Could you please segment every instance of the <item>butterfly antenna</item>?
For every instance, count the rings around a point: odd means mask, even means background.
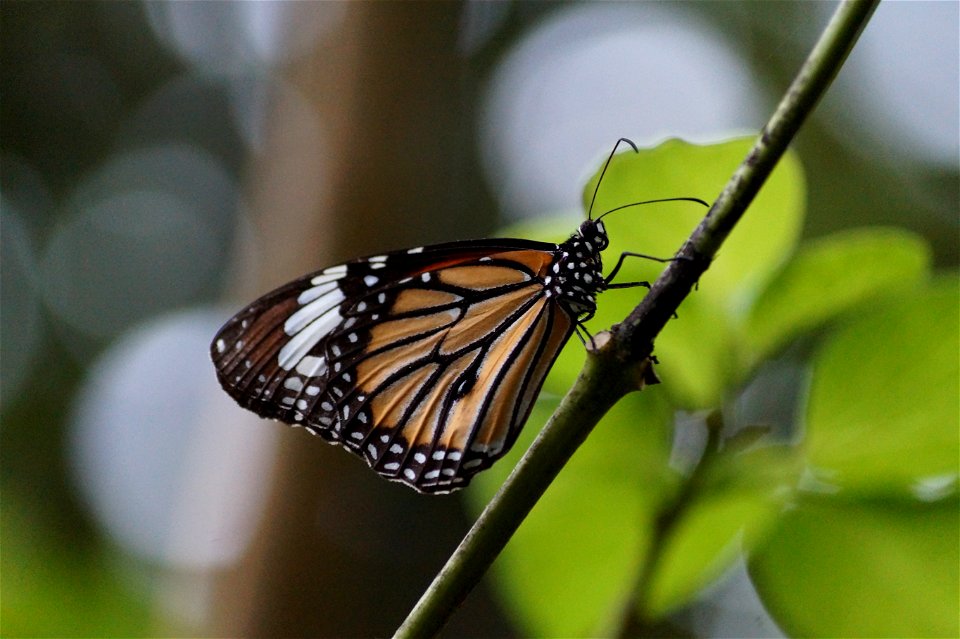
[[[686,201],[698,203],[708,208],[711,206],[708,203],[698,198],[686,197],[679,197],[675,198],[656,199],[632,203],[620,206],[605,212],[596,219],[599,220],[611,213],[624,209],[637,206],[655,203],[678,201]]]
[[[634,142],[626,138],[620,138],[615,144],[604,165],[594,191],[588,211],[588,220],[592,218],[592,210],[603,178],[608,167],[620,144],[623,143],[629,144],[635,152],[640,153]]]

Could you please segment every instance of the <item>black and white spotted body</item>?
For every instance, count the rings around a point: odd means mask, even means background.
[[[565,305],[573,315],[584,321],[592,317],[596,309],[596,295],[606,289],[606,282],[603,276],[601,253],[610,244],[603,223],[599,221],[587,220],[582,223],[575,234],[557,247],[556,256],[550,270],[550,275],[544,279],[544,284],[548,289],[548,293],[557,296],[561,304]]]

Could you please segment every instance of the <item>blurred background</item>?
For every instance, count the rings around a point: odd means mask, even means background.
[[[234,406],[217,385],[206,349],[215,330],[239,306],[289,279],[346,258],[432,242],[490,235],[501,225],[524,217],[565,213],[576,223],[582,185],[619,136],[650,146],[672,136],[705,143],[759,130],[836,6],[831,3],[553,3],[468,1],[444,3],[338,3],[6,2],[0,5],[0,275],[0,418],[2,634],[45,636],[195,635],[246,636],[382,636],[393,632],[470,524],[457,497],[425,498],[376,477],[355,459],[299,432],[262,422]],[[808,178],[807,238],[864,224],[890,224],[919,232],[931,243],[938,267],[958,264],[960,5],[953,2],[882,3],[831,91],[796,141]],[[448,636],[517,635],[491,588],[473,594],[447,629]],[[713,193],[676,193],[712,199]]]

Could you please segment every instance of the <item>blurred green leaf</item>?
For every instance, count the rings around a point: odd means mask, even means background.
[[[752,544],[762,540],[773,525],[799,472],[799,458],[795,450],[783,447],[766,447],[735,455],[722,453],[706,466],[704,476],[694,484],[691,502],[683,505],[683,512],[664,543],[646,601],[639,602],[642,618],[658,619],[687,603],[704,587],[721,575],[733,562],[741,551],[742,533],[747,530]]]
[[[671,410],[655,387],[646,392],[628,396],[605,417],[527,518],[494,565],[492,574],[504,603],[520,623],[524,633],[533,636],[556,636],[590,632],[609,611],[620,603],[650,539],[651,518],[664,494],[673,492],[677,478],[668,468]],[[560,401],[555,395],[540,401],[509,457],[477,477],[466,492],[470,503],[479,514]]]
[[[955,495],[930,504],[906,500],[864,501],[809,496],[787,511],[763,548],[752,559],[748,569],[766,608],[789,635],[806,637],[960,637],[957,609],[960,557],[957,540],[960,503]]]
[[[0,570],[2,578],[2,605],[0,609],[0,636],[7,637],[84,637],[143,636],[150,632],[152,617],[148,600],[148,593],[134,589],[122,579],[116,565],[111,565],[90,549],[67,546],[46,528],[38,524],[24,507],[25,502],[6,490],[2,500]]]
[[[953,276],[940,278],[928,288],[892,299],[868,314],[858,317],[834,334],[813,357],[814,370],[808,410],[808,456],[813,466],[826,472],[824,478],[831,483],[873,491],[883,490],[908,491],[925,477],[957,473],[960,456],[960,394],[960,304],[957,279]]]
[[[929,269],[930,256],[928,246],[917,236],[902,230],[886,228],[865,228],[832,235],[805,245],[769,283],[756,302],[744,327],[742,336],[747,345],[751,364],[769,356],[789,340],[871,297],[914,287]]]

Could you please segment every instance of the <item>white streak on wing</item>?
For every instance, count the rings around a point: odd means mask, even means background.
[[[298,364],[313,348],[319,341],[327,336],[339,323],[342,318],[335,307],[313,321],[308,325],[297,332],[281,349],[278,356],[278,365],[285,370],[289,370]],[[294,314],[288,321],[292,320],[298,314]]]
[[[388,258],[388,256],[384,255],[371,256],[367,261],[370,263],[381,263],[385,262]]]
[[[332,315],[336,316],[336,324],[341,319],[339,313],[335,311],[344,298],[344,294],[336,288],[319,297],[297,311],[288,318],[284,325],[284,330],[287,335],[294,335],[302,332],[308,324],[315,324],[317,319],[333,311]]]
[[[419,247],[415,248],[412,248],[407,251],[408,254],[414,254],[421,253],[424,249],[424,247]]]
[[[327,276],[335,276],[335,277],[344,275],[347,271],[347,266],[344,264],[340,264],[332,267],[326,268],[321,276],[314,277],[314,283],[318,283],[315,281],[322,277]]]
[[[336,281],[328,281],[305,290],[300,294],[297,301],[301,305],[306,304],[329,292],[338,286]]]

